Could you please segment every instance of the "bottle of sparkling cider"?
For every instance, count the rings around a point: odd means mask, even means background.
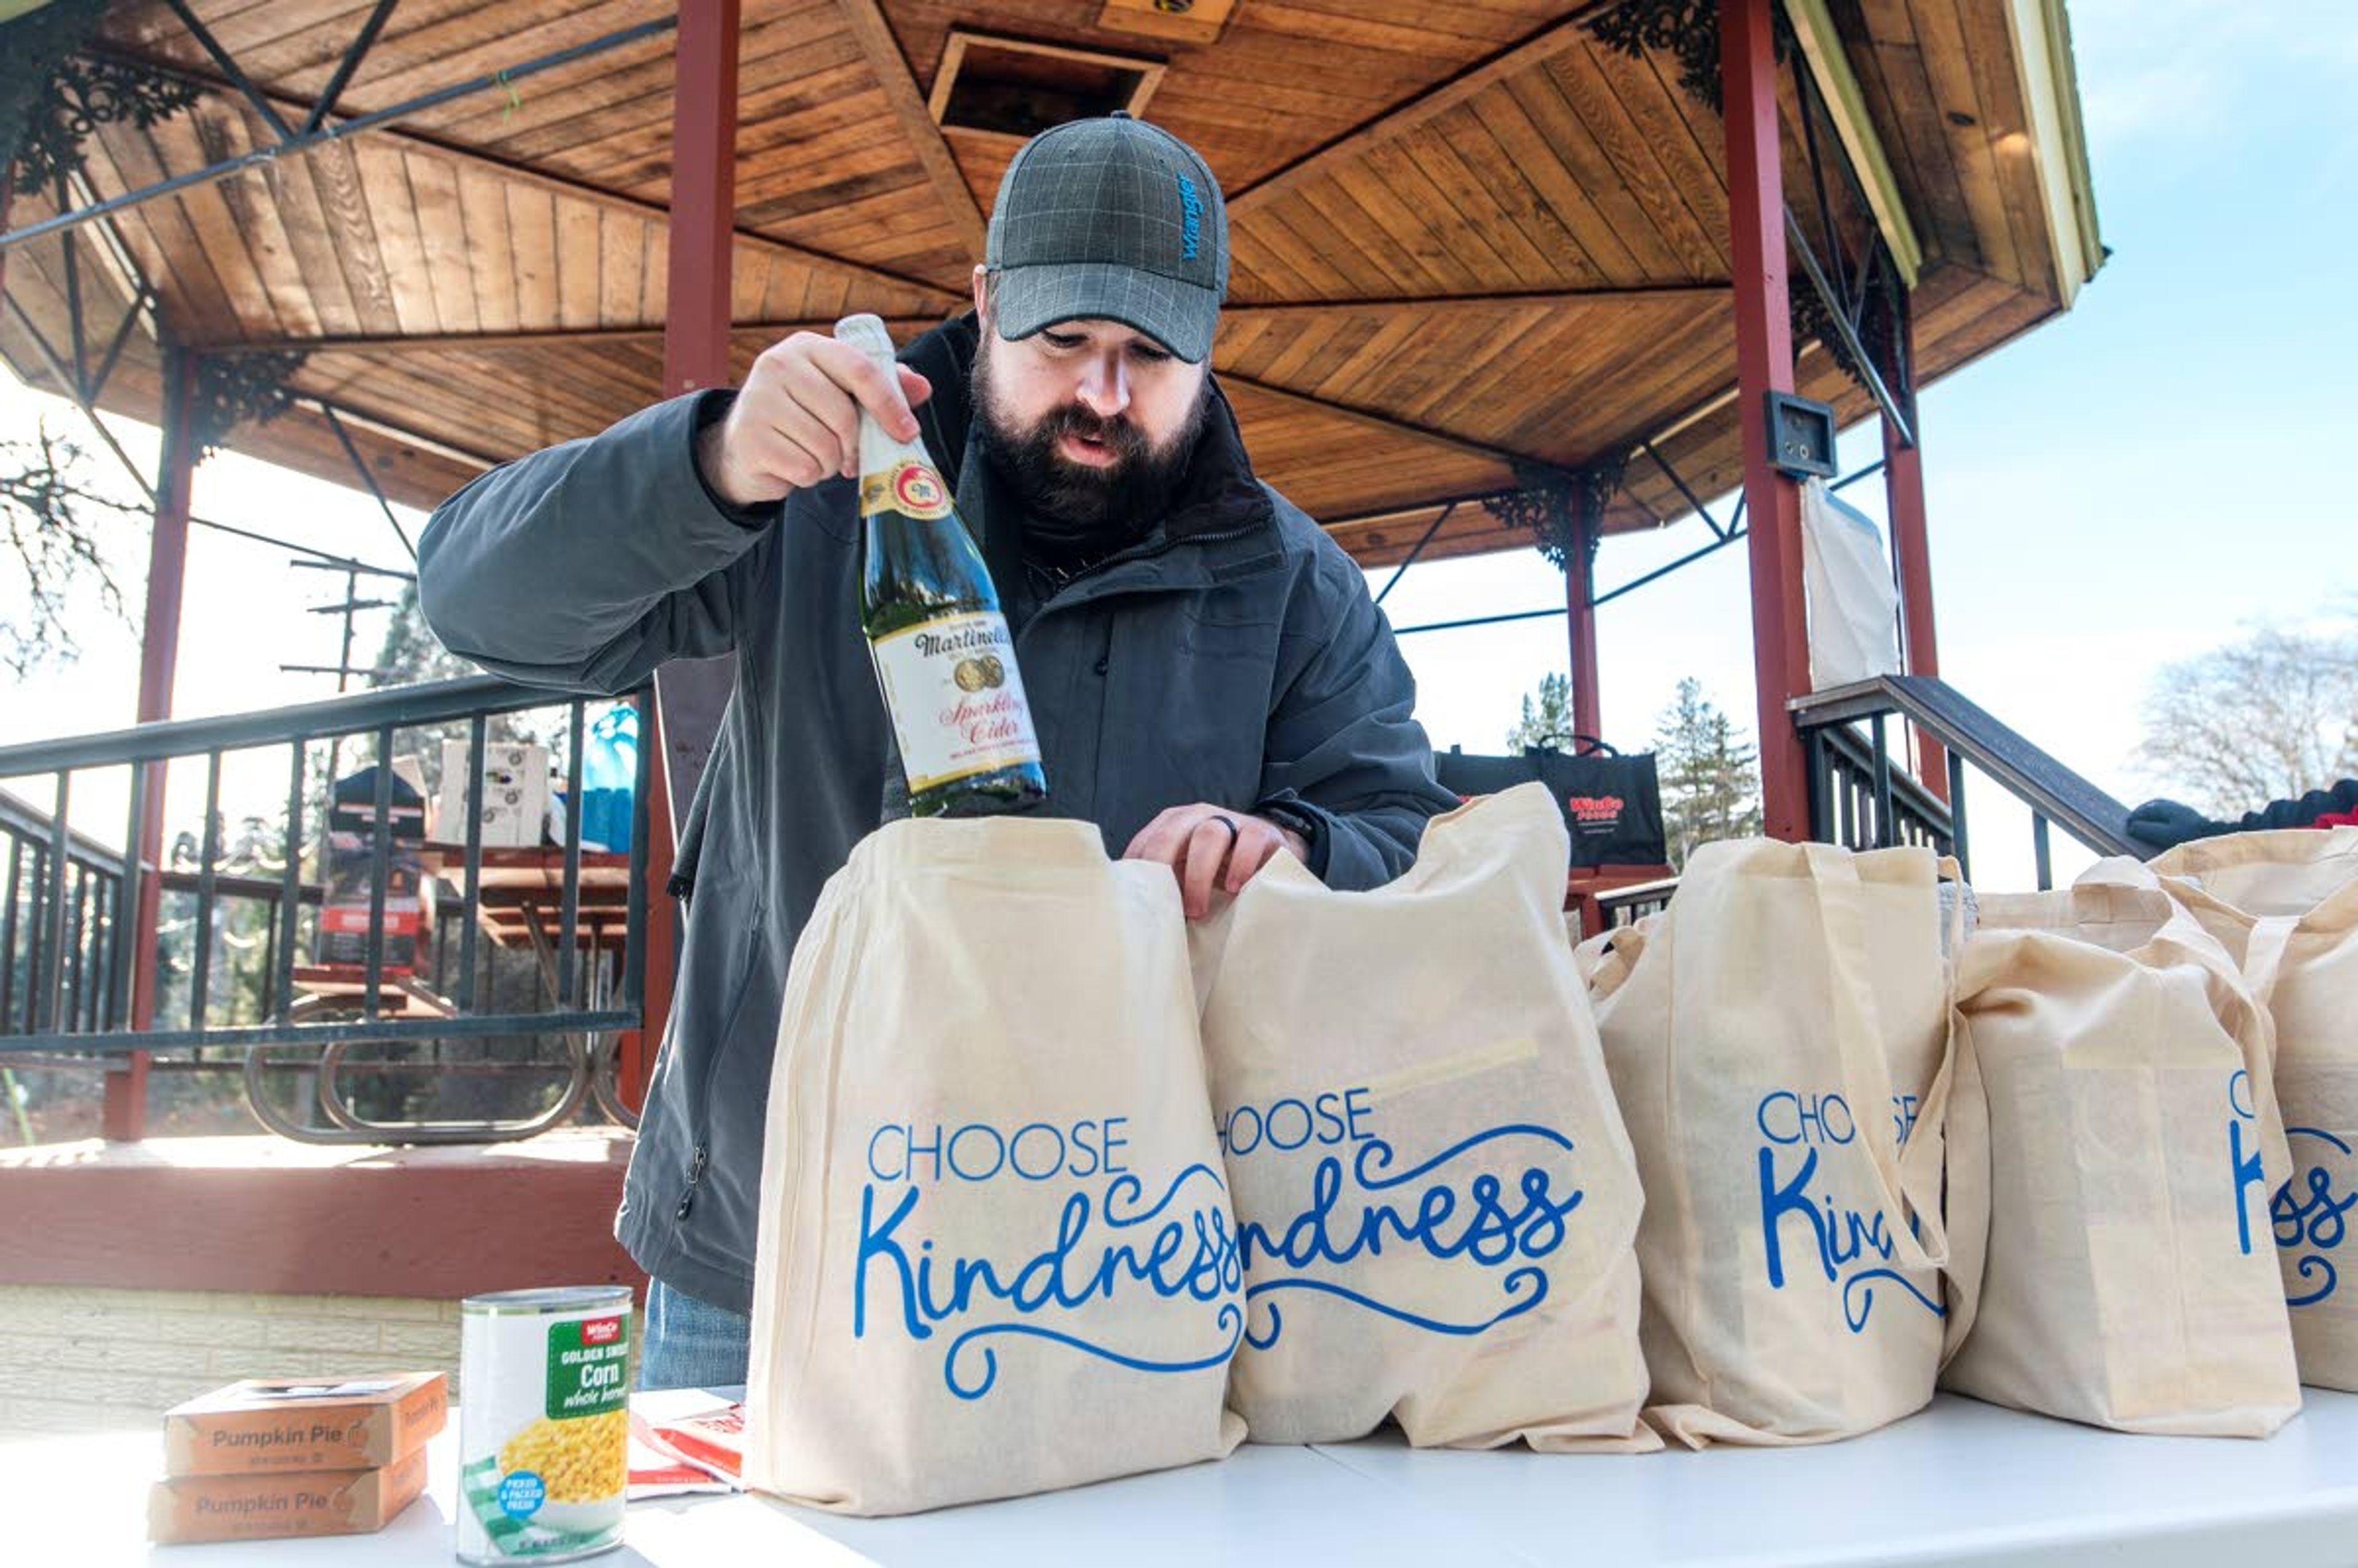
[[[949,492],[920,443],[895,439],[863,410],[860,421],[859,506],[866,534],[861,615],[884,701],[892,720],[914,816],[978,816],[1020,808],[1045,799],[1048,788],[1008,624],[980,552],[953,508]],[[881,319],[861,313],[839,320],[834,336],[863,351],[889,375],[894,373],[893,345]]]

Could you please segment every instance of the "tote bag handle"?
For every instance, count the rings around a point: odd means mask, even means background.
[[[1868,1138],[1866,1151],[1884,1212],[1893,1219],[1894,1262],[1908,1269],[1931,1271],[1948,1267],[1948,1244],[1940,1208],[1941,1152],[1937,1139],[1909,1140],[1906,1149],[1883,1130],[1892,1097],[1891,1073],[1884,1053],[1878,1012],[1866,975],[1863,887],[1853,855],[1833,846],[1811,843],[1802,848],[1827,946],[1833,1006],[1831,1022],[1846,1087],[1855,1097],[1872,1097],[1877,1134]],[[1953,1032],[1918,1115],[1919,1125],[1938,1129],[1946,1114],[1953,1070]]]

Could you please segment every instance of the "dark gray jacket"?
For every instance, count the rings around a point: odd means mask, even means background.
[[[419,591],[427,620],[449,648],[513,679],[573,691],[623,690],[670,657],[738,654],[738,683],[717,741],[672,1011],[616,1224],[618,1237],[647,1271],[688,1294],[740,1313],[749,1308],[765,1107],[777,1017],[793,946],[825,882],[882,816],[889,730],[857,615],[861,556],[853,485],[834,481],[757,513],[731,514],[708,491],[691,455],[695,430],[726,406],[720,393],[652,406],[594,438],[557,446],[484,475],[438,509],[420,545]],[[1170,515],[1144,542],[1059,589],[1022,623],[1016,644],[1056,813],[1097,822],[1114,855],[1162,808],[1202,800],[1242,810],[1272,806],[1312,829],[1314,868],[1336,888],[1375,887],[1405,870],[1426,819],[1455,800],[1433,783],[1427,737],[1412,717],[1413,683],[1356,566],[1310,519],[1254,479],[1224,400],[1213,412]],[[965,371],[976,341],[970,317],[923,337],[902,356],[929,374],[936,394],[921,412],[928,446],[956,484],[965,453]],[[985,551],[1003,589],[1017,572],[1007,526],[984,528]],[[983,464],[958,487],[962,509],[1010,515],[976,493]]]

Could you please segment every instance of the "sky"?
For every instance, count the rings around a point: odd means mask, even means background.
[[[2333,470],[2358,424],[2358,316],[2351,292],[2358,218],[2358,8],[2296,0],[2072,0],[2070,8],[2103,239],[2114,254],[2071,313],[1923,392],[1920,416],[1942,675],[1968,697],[2125,802],[2172,791],[2136,762],[2140,707],[2158,669],[2266,624],[2303,624],[2351,610],[2358,504]],[[200,530],[192,535],[176,708],[183,716],[235,711],[331,695],[333,680],[276,666],[335,662],[339,622],[309,610],[341,595],[341,577],[287,568],[287,553]],[[1615,601],[1599,612],[1602,704],[1608,740],[1642,749],[1683,676],[1748,728],[1753,717],[1746,553],[1739,546]],[[1496,752],[1541,676],[1567,666],[1561,617],[1402,638],[1434,744]],[[225,454],[199,470],[195,511],[392,567],[407,558],[373,499]],[[129,724],[138,657],[132,630],[94,612],[79,616],[81,659],[39,674],[7,702],[0,735],[15,741]],[[1415,567],[1385,602],[1395,627],[1562,604],[1562,578],[1531,551]],[[1977,878],[2027,886],[2027,825],[1973,793]],[[1597,562],[1601,592],[1705,541],[1692,520],[1660,534],[1608,540]],[[78,414],[0,377],[0,430],[20,435],[46,413],[56,431],[78,436]],[[117,574],[135,603],[144,571],[145,531],[118,528]],[[116,838],[120,817],[97,786],[75,817]],[[1845,470],[1877,455],[1871,426],[1844,438]],[[134,456],[152,462],[153,431],[113,422]],[[283,762],[255,760],[254,791],[284,790]],[[1879,481],[1844,492],[1880,519]],[[176,784],[173,820],[194,822],[198,804]],[[364,616],[356,654],[373,652],[383,622]],[[398,513],[413,539],[423,518]]]

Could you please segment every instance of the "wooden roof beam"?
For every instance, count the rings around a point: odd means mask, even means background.
[[[447,441],[407,428],[384,416],[362,410],[327,395],[297,388],[299,401],[294,412],[304,413],[303,402],[331,412],[348,425],[381,438],[402,443],[422,453],[484,471],[499,465],[504,459],[460,448]]]
[[[1439,512],[1453,508],[1483,507],[1501,492],[1496,491],[1446,495],[1401,506],[1387,507],[1375,511],[1321,520],[1321,526],[1331,532],[1346,528],[1370,527],[1401,522],[1422,521]]]
[[[981,259],[986,249],[986,229],[982,213],[955,158],[877,0],[839,0],[839,8],[886,97],[892,112],[971,257]]]
[[[1830,121],[1864,192],[1872,216],[1907,287],[1916,287],[1925,255],[1902,197],[1900,189],[1825,0],[1786,0],[1785,12],[1794,29]]]
[[[1325,174],[1367,150],[1413,130],[1514,73],[1570,49],[1595,18],[1616,8],[1621,0],[1591,0],[1569,16],[1550,25],[1378,114],[1228,196],[1227,204],[1232,221],[1271,201],[1307,179]]]
[[[385,133],[392,140],[507,178],[584,200],[607,209],[667,223],[670,209],[657,202],[616,192],[417,133]],[[961,306],[968,297],[965,291],[796,244],[741,225],[731,228],[734,241],[762,255],[855,277],[860,281],[916,290],[940,297],[947,306]]]
[[[670,210],[665,205],[521,164],[411,129],[379,126],[366,133],[383,142],[444,158],[507,179],[648,220],[667,222]],[[967,298],[966,291],[792,243],[739,225],[731,231],[736,242],[769,257],[856,277],[862,281],[922,291],[957,306]],[[219,78],[181,64],[113,47],[92,46],[86,52],[189,81],[215,94],[229,96],[235,89]],[[316,105],[297,96],[266,89],[264,94],[276,104],[308,116]]]
[[[219,357],[282,352],[325,353],[420,352],[518,350],[638,343],[660,345],[666,330],[661,326],[419,334],[330,334],[190,344],[190,350]],[[798,331],[831,332],[834,319],[785,321],[732,322],[730,337],[764,336],[773,340]],[[931,317],[887,317],[888,327],[927,330],[940,322]]]
[[[1247,376],[1223,371],[1217,373],[1223,385],[1245,387],[1306,409],[1323,413],[1390,436],[1410,438],[1438,446],[1458,454],[1490,461],[1556,470],[1563,466],[1546,459],[1476,441],[1437,429],[1332,401]]]
[[[1679,298],[1726,298],[1731,286],[1721,282],[1564,290],[1507,291],[1493,294],[1360,297],[1346,299],[1289,300],[1277,299],[1226,304],[1221,312],[1223,319],[1282,318],[1302,315],[1344,315],[1389,310],[1429,311],[1465,308],[1539,307],[1552,308]]]

